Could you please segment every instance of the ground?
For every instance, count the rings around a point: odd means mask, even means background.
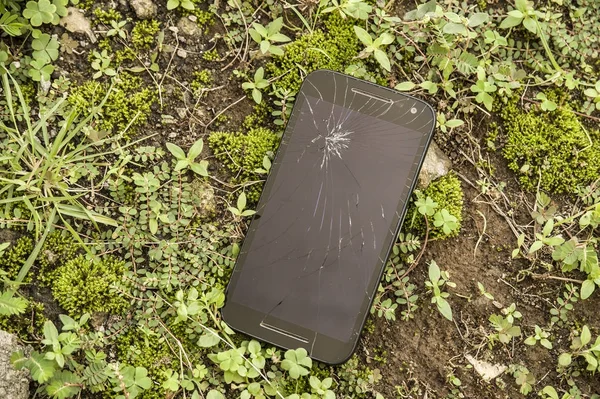
[[[58,171],[58,180],[68,182],[84,208],[117,220],[112,227],[69,213],[36,227],[28,205],[0,216],[0,242],[13,244],[24,235],[39,243],[45,229],[73,234],[85,243],[60,244],[83,256],[116,256],[126,262],[126,272],[115,272],[122,281],[99,293],[131,301],[130,309],[108,310],[91,303],[90,318],[58,301],[62,297],[82,303],[99,289],[91,285],[74,292],[68,284],[53,284],[65,259],[44,270],[42,255],[18,254],[16,263],[0,262],[5,284],[0,293],[17,292],[13,281],[21,269],[32,267],[16,296],[29,301],[27,309],[0,314],[0,329],[10,329],[39,352],[14,360],[15,367],[28,367],[33,377],[31,387],[50,397],[237,398],[276,396],[294,398],[347,398],[554,398],[545,387],[553,387],[564,398],[598,398],[600,347],[590,352],[576,346],[589,327],[592,347],[600,333],[599,290],[567,311],[560,298],[578,296],[584,280],[600,286],[591,254],[590,266],[572,267],[556,255],[563,242],[549,244],[551,236],[564,238],[592,252],[597,251],[600,193],[594,178],[579,182],[567,193],[548,193],[557,211],[535,223],[540,212],[539,188],[524,187],[519,177],[532,178],[533,165],[521,165],[513,171],[502,149],[510,133],[501,111],[504,101],[517,101],[519,111],[554,118],[540,94],[548,95],[551,104],[572,113],[591,142],[590,148],[572,144],[573,159],[597,147],[600,95],[590,92],[598,79],[597,44],[592,34],[600,9],[593,1],[505,2],[438,2],[439,11],[427,3],[411,16],[412,2],[357,1],[357,8],[319,8],[316,1],[283,2],[193,1],[155,2],[158,10],[153,19],[141,20],[130,2],[53,1],[83,9],[96,41],[85,28],[65,30],[64,23],[45,22],[39,29],[60,41],[60,55],[26,35],[9,35],[3,16],[42,4],[0,1],[0,68],[8,70],[23,90],[34,120],[63,96],[86,126],[65,148],[63,155],[91,140],[107,151],[97,164],[74,161]],[[402,232],[414,234],[420,245],[387,265],[386,277],[351,364],[333,367],[289,361],[289,353],[263,344],[257,349],[221,323],[218,308],[249,220],[230,211],[242,191],[248,193],[248,210],[254,207],[267,173],[255,171],[274,156],[262,143],[242,155],[258,161],[253,170],[235,170],[236,155],[217,153],[209,135],[217,131],[246,137],[253,128],[267,129],[275,138],[282,133],[301,76],[315,68],[331,68],[413,94],[432,104],[439,115],[434,140],[450,158],[464,196],[460,231],[447,237],[405,227]],[[9,134],[16,121],[11,118],[8,73],[3,75],[0,104],[0,162],[8,170],[15,152]],[[453,315],[451,322],[438,311],[425,284],[433,260],[457,286],[444,286]],[[18,162],[34,171],[28,179],[19,171],[1,176],[0,195],[3,207],[11,204],[13,180],[22,180],[47,189],[54,184],[50,171],[41,172],[24,159]],[[250,31],[253,22],[267,26],[283,14],[286,39],[269,39],[282,53],[261,51]],[[354,26],[366,27],[374,39],[392,30],[399,39],[382,47],[391,70],[372,47],[356,38]],[[520,327],[520,332],[500,343],[489,316],[515,317],[507,328]],[[407,270],[416,309],[400,302],[398,270]],[[507,368],[502,374],[485,382],[468,358]],[[30,61],[46,55],[54,69],[41,83]],[[550,334],[552,349],[524,343],[539,327]],[[56,112],[49,120],[53,140],[67,113]],[[181,174],[175,160],[185,159],[201,139],[203,144]],[[501,22],[515,6],[522,19],[504,28]],[[47,219],[54,203],[41,200],[35,207]],[[309,376],[293,376],[294,366],[309,373],[325,385],[318,389]],[[259,105],[243,82],[262,88]],[[71,322],[60,315],[69,314],[73,327],[54,336],[49,324],[60,329]],[[552,223],[537,251],[532,250],[550,218]],[[261,86],[255,72],[264,67],[268,82]],[[98,152],[92,145],[75,154],[82,157]],[[566,351],[574,355],[570,365],[558,361]],[[575,37],[564,52],[560,37]],[[584,226],[579,218],[588,211],[592,222]],[[50,191],[56,202],[65,201],[60,191]],[[543,26],[538,29],[522,21],[535,19]],[[391,303],[398,303],[396,311],[385,312]],[[26,186],[32,200],[39,194]],[[56,360],[60,350],[67,365]],[[103,66],[102,49],[110,59]],[[180,147],[181,157],[167,142]],[[577,167],[593,170],[592,162]],[[578,195],[585,186],[591,195]]]

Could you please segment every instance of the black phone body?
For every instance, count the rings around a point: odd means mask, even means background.
[[[392,247],[399,232],[414,185],[435,127],[435,113],[431,106],[420,100],[384,87],[328,70],[319,70],[308,75],[302,84],[246,237],[241,249],[228,287],[222,315],[226,323],[234,329],[280,347],[291,349],[304,347],[312,358],[330,364],[338,364],[347,360],[354,351]]]

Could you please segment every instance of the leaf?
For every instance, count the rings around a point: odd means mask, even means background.
[[[587,325],[583,325],[582,330],[580,335],[581,347],[582,347],[588,344],[591,340],[591,333]]]
[[[225,398],[222,393],[214,389],[209,391],[206,397],[206,399],[225,399]]]
[[[441,276],[441,272],[436,262],[432,260],[429,267],[428,273],[430,281],[435,284],[439,280]]]
[[[417,86],[413,82],[407,81],[399,83],[395,87],[395,89],[399,91],[408,91],[412,90]]]
[[[199,163],[194,163],[189,167],[193,170],[192,171],[199,175],[204,177],[208,176],[208,169],[207,171],[208,165],[208,161],[204,160]]]
[[[445,126],[452,128],[459,127],[457,126],[462,126],[464,123],[464,121],[459,119],[453,119],[446,122]]]
[[[62,331],[67,331],[76,329],[80,326],[79,325],[74,319],[67,315],[61,314],[60,313],[59,318],[63,324]]]
[[[570,365],[572,361],[572,359],[571,354],[567,353],[564,353],[560,355],[558,359],[559,365],[566,367]]]
[[[220,342],[220,337],[215,333],[211,332],[207,332],[200,336],[197,345],[204,348],[212,347],[216,345]]]
[[[45,340],[41,341],[47,345],[50,345],[56,342],[58,342],[58,332],[53,322],[49,320],[45,322],[43,329]],[[43,342],[46,341],[48,342]]]
[[[444,298],[438,297],[436,301],[436,304],[438,309],[443,316],[447,319],[451,321],[453,320],[451,308],[449,304]]]
[[[500,25],[501,30],[502,29],[507,29],[518,25],[521,23],[522,19],[514,16],[509,16],[508,16],[504,19]]]
[[[278,17],[278,18],[274,20],[268,24],[266,30],[269,37],[279,32],[283,26],[283,19],[282,17]]]
[[[186,159],[182,159],[178,161],[177,162],[175,166],[174,171],[180,171],[188,167],[189,165],[189,161]]]
[[[486,13],[474,13],[469,19],[468,27],[476,27],[488,21],[489,17],[490,16]]]
[[[16,297],[10,292],[0,292],[0,315],[7,316],[21,314],[25,312],[28,302],[24,299],[20,297]]]
[[[28,360],[28,359],[29,358],[25,357],[22,350],[18,350],[20,351],[13,352],[10,357],[10,361],[13,366],[16,370],[21,370],[24,366],[25,368]]]
[[[147,371],[144,367],[135,367],[135,384],[144,389],[149,389],[152,385],[152,380],[148,377],[147,376],[148,372]]]
[[[542,392],[550,397],[550,399],[559,399],[559,397],[557,391],[551,386],[545,386],[542,391]]]
[[[262,94],[258,89],[254,88],[252,91],[252,96],[254,101],[258,104],[260,104],[262,100]]]
[[[375,58],[378,62],[385,70],[389,72],[391,71],[391,67],[389,59],[385,51],[377,49],[374,52],[374,54]]]
[[[238,198],[237,201],[237,208],[240,212],[245,209],[247,201],[246,196],[244,192],[242,192]]]
[[[188,153],[187,158],[191,161],[195,160],[196,157],[202,152],[203,148],[203,139],[201,138],[195,142],[189,150]]]
[[[532,33],[535,34],[537,34],[537,23],[533,18],[529,17],[525,17],[525,18],[523,21],[523,23],[524,27]]]
[[[443,32],[448,34],[452,34],[457,35],[455,34],[467,35],[468,33],[466,27],[462,24],[451,22],[450,22],[443,26]]]
[[[62,371],[58,374],[51,380],[46,388],[46,392],[53,398],[58,399],[65,399],[70,398],[77,394],[81,391],[81,387],[77,384],[81,383],[78,376],[73,373],[69,371]]]
[[[354,26],[354,30],[356,34],[359,39],[365,46],[369,46],[373,44],[373,40],[367,31],[361,27],[357,26]]]
[[[46,382],[54,375],[55,369],[55,362],[50,360],[45,359],[44,356],[35,351],[33,351],[30,358],[27,361],[25,365],[30,371],[32,379],[38,383],[42,383]]]
[[[586,279],[583,283],[581,287],[581,291],[580,296],[581,294],[581,299],[585,300],[591,296],[595,290],[596,285],[593,280]]]
[[[186,157],[184,150],[180,147],[175,144],[171,143],[166,143],[167,148],[175,158],[179,160],[187,158]]]

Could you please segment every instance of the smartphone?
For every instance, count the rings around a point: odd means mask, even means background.
[[[392,247],[398,235],[416,179],[434,130],[436,113],[427,103],[396,91],[332,71],[318,70],[307,75],[300,89],[276,155],[228,285],[222,318],[233,329],[283,348],[305,348],[313,359],[330,364],[344,363],[354,351]]]

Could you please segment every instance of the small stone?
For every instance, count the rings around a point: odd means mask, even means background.
[[[187,17],[182,17],[177,24],[177,28],[179,29],[180,33],[186,36],[191,37],[196,37],[202,35],[202,29],[193,21]]]
[[[424,160],[418,179],[418,186],[421,188],[425,188],[434,180],[447,174],[450,170],[452,165],[451,161],[442,150],[438,147],[436,143],[432,142],[429,147]]]
[[[91,27],[91,22],[87,19],[82,11],[74,7],[68,7],[67,10],[67,15],[66,15],[60,19],[59,24],[65,28],[68,31],[72,33],[83,33],[87,34],[93,44],[97,39]]]
[[[176,54],[181,58],[186,58],[187,56],[187,51],[183,49],[179,48],[181,49],[178,49]]]
[[[503,373],[507,368],[506,366],[502,365],[496,365],[489,363],[485,361],[475,359],[472,355],[466,355],[465,357],[469,363],[473,366],[474,370],[481,376],[483,380],[488,382],[494,379]]]
[[[217,207],[215,197],[214,190],[210,184],[205,182],[200,179],[195,179],[192,183],[192,189],[194,201],[197,206],[198,211],[198,215],[201,219],[213,217],[216,211]]]
[[[25,349],[20,345],[17,337],[4,331],[0,330],[0,398],[13,399],[27,399],[29,396],[29,373],[25,368],[19,371],[15,370],[10,361],[10,357],[13,352]]]
[[[156,15],[157,11],[157,6],[150,0],[129,0],[130,5],[134,10],[138,18],[143,19],[149,19]]]

